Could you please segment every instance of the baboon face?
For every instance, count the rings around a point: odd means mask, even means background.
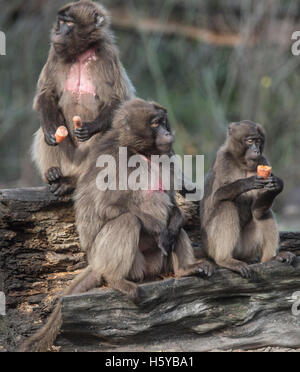
[[[82,53],[91,47],[95,43],[101,39],[108,24],[108,18],[105,11],[101,6],[90,1],[81,1],[77,3],[72,3],[64,7],[58,12],[56,25],[54,26],[51,39],[55,50],[58,55],[62,56],[66,59],[71,59]]]
[[[132,147],[141,154],[148,155],[160,155],[167,154],[171,151],[174,140],[174,136],[171,131],[168,121],[167,110],[153,102],[147,102],[139,99],[135,99],[124,105],[123,117],[121,121],[121,136],[120,138],[121,146]]]
[[[250,169],[255,168],[262,154],[264,149],[265,137],[264,131],[260,124],[255,123],[250,121],[241,121],[243,122],[234,123],[230,124],[228,134],[230,148],[233,149],[234,154],[240,158],[244,158],[245,163],[247,164]]]

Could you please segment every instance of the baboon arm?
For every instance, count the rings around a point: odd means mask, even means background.
[[[57,93],[54,78],[47,63],[41,74],[38,84],[38,91],[34,101],[34,108],[40,115],[41,126],[44,132],[45,136],[50,135],[55,135],[56,130],[59,126],[64,125],[65,121],[63,116],[59,108],[58,101],[58,97]]]
[[[136,210],[134,214],[135,214],[138,219],[140,220],[142,225],[144,229],[148,234],[152,234],[156,235],[160,234],[165,230],[166,226],[162,221],[155,217],[150,214],[143,212],[139,210]]]
[[[275,197],[276,197],[276,194],[265,192],[255,201],[252,208],[253,210],[253,214],[256,219],[262,219],[267,213],[271,208]]]
[[[232,201],[234,200],[242,194],[246,192],[251,190],[249,179],[245,178],[247,179],[241,179],[234,182],[221,187],[217,190],[214,196],[214,200],[216,203],[224,201]]]
[[[172,211],[169,221],[168,225],[158,239],[158,244],[167,256],[170,251],[174,251],[176,243],[177,240],[182,229],[184,222],[184,218],[181,211],[178,207],[179,206],[175,206]]]
[[[105,106],[103,105],[99,109],[100,114],[94,121],[88,122],[83,122],[83,127],[76,130],[75,133],[79,139],[86,140],[90,139],[91,137],[100,132],[106,132],[111,126],[113,118],[114,113],[120,104],[120,100],[114,100]]]
[[[37,99],[38,106],[38,110],[40,114],[41,127],[42,127],[45,135],[49,133],[51,134],[55,134],[56,130],[59,126],[63,125],[65,121],[64,120],[61,113],[58,108],[58,99],[53,92],[44,91]]]
[[[170,218],[169,219],[168,226],[169,234],[175,237],[177,237],[181,230],[184,224],[184,217],[182,212],[180,208],[178,207],[176,199],[175,194],[171,193],[170,196],[171,202],[172,200],[173,207]]]
[[[256,219],[262,219],[267,215],[269,211],[272,207],[274,200],[276,197],[278,195],[282,192],[284,185],[283,181],[277,177],[274,177],[272,174],[271,178],[272,182],[269,190],[262,192],[254,202],[252,208],[253,214]]]
[[[173,210],[172,213],[171,217],[169,221],[168,229],[171,234],[175,236],[177,236],[179,233],[184,224],[184,218],[181,211],[177,205]]]

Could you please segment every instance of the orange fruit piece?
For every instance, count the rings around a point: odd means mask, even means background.
[[[80,117],[78,116],[74,116],[73,119],[73,121],[75,129],[83,127],[82,126],[82,121]]]
[[[55,134],[55,136],[57,143],[62,143],[68,136],[68,129],[64,126],[60,126],[57,130]]]
[[[273,168],[269,166],[259,165],[257,169],[257,175],[260,177],[264,177],[262,178],[266,179],[271,176],[272,169]]]

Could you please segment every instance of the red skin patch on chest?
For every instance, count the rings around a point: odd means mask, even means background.
[[[92,61],[96,61],[97,59],[95,52],[95,49],[92,49],[85,52],[85,53],[78,57],[77,61],[73,64],[71,68],[65,84],[65,90],[69,91],[78,96],[85,94],[91,94],[95,97],[96,93],[95,87],[89,73],[89,66]]]

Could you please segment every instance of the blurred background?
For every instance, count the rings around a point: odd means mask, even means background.
[[[291,54],[292,32],[300,29],[300,0],[294,0],[224,0],[101,0],[102,4],[109,8],[112,18],[112,25],[121,53],[121,59],[141,98],[157,100],[168,108],[170,117],[176,132],[176,152],[180,154],[205,154],[206,170],[211,166],[217,149],[224,140],[228,122],[247,119],[259,122],[266,128],[268,141],[266,151],[276,173],[284,179],[286,184],[285,192],[278,200],[275,209],[283,230],[300,230],[300,58]],[[68,1],[59,0],[0,0],[0,30],[6,32],[7,44],[7,56],[0,56],[0,188],[35,186],[41,182],[30,160],[30,146],[33,134],[39,125],[37,114],[32,112],[32,103],[39,74],[47,58],[50,30],[54,22],[56,11]]]

